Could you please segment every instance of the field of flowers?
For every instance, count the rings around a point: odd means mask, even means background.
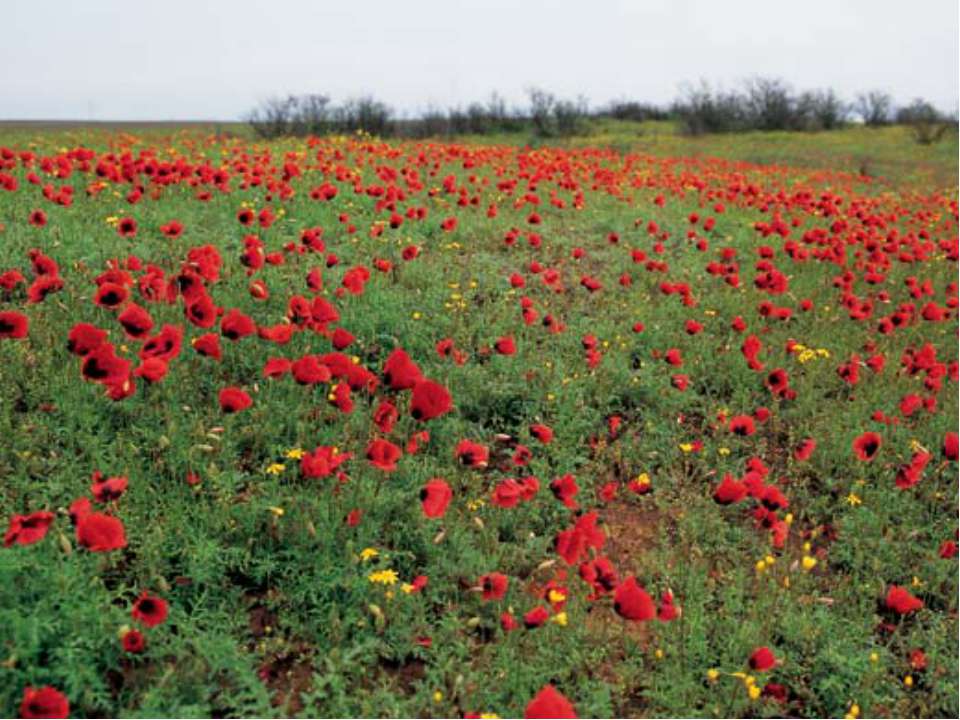
[[[171,130],[144,134],[73,131],[0,135],[0,518],[0,716],[384,716],[957,716],[958,203],[956,191],[831,170],[601,149],[381,141],[365,136],[270,142]]]

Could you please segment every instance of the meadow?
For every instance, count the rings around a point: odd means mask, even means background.
[[[499,717],[957,717],[958,709],[958,277],[957,139],[919,147],[901,127],[683,138],[660,125],[606,122],[586,136],[534,146],[518,136],[387,142],[365,135],[260,142],[237,128],[3,128],[0,132],[0,399],[0,715],[29,717],[388,716]]]

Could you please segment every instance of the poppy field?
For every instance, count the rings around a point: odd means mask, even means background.
[[[0,615],[0,715],[30,717],[255,717],[957,716],[958,204],[956,188],[833,169],[605,148],[381,140],[365,135],[269,141],[167,129],[144,133],[76,131],[0,133]]]

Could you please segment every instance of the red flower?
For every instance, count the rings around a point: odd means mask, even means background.
[[[537,607],[526,613],[523,618],[525,627],[529,629],[533,629],[542,626],[549,618],[550,614],[548,609],[543,606],[537,606]]]
[[[418,382],[414,385],[411,400],[411,416],[415,419],[421,421],[427,421],[443,415],[450,411],[452,406],[450,393],[445,387],[431,380],[427,379]]]
[[[219,361],[222,357],[219,336],[213,333],[208,333],[193,339],[192,346],[197,353],[203,356],[212,358]]]
[[[100,503],[104,503],[117,500],[121,497],[126,490],[128,485],[128,479],[122,476],[103,479],[99,471],[93,472],[93,481],[91,487],[91,493],[96,501]]]
[[[147,336],[154,326],[154,322],[149,313],[143,308],[134,303],[130,303],[120,314],[117,319],[123,327],[128,336],[134,339],[139,339]]]
[[[372,466],[386,472],[394,472],[397,468],[396,464],[402,455],[401,449],[389,441],[381,439],[378,439],[371,442],[366,451],[366,457]]]
[[[133,218],[127,217],[123,217],[119,222],[117,226],[117,233],[122,237],[135,237],[137,230],[137,223]]]
[[[944,437],[943,446],[943,454],[946,459],[952,461],[957,461],[958,457],[958,433],[954,432],[947,432]]]
[[[399,417],[397,409],[389,400],[383,400],[377,407],[373,415],[373,421],[382,433],[389,434],[392,430]]]
[[[4,536],[4,547],[8,547],[14,544],[23,545],[30,545],[43,539],[47,533],[55,517],[53,513],[45,511],[38,511],[27,515],[14,515],[11,519],[7,530]]]
[[[464,465],[470,467],[484,468],[488,465],[489,452],[486,447],[477,443],[464,439],[459,442],[455,449],[455,457]]]
[[[565,506],[571,509],[575,509],[578,507],[574,497],[578,494],[579,489],[573,475],[567,474],[553,480],[550,485],[551,490],[557,499],[561,501]]]
[[[552,440],[554,436],[553,430],[548,426],[541,424],[535,424],[530,427],[531,435],[544,444],[549,444]]]
[[[138,654],[144,652],[146,645],[146,641],[144,635],[138,630],[132,629],[125,632],[121,638],[122,646],[125,652],[133,654]]]
[[[227,338],[235,341],[252,334],[256,332],[256,326],[253,320],[245,314],[234,308],[230,310],[223,316],[220,326],[222,335]]]
[[[149,595],[146,591],[143,591],[132,607],[131,614],[134,619],[149,628],[162,624],[167,618],[168,614],[168,605],[166,601],[161,598]]]
[[[757,672],[764,672],[774,667],[777,661],[772,651],[768,647],[764,646],[754,650],[749,659],[749,664],[751,669]]]
[[[92,552],[104,552],[124,548],[127,544],[124,527],[120,520],[112,516],[96,512],[91,512],[80,517],[77,522],[76,529],[77,540],[80,545]]]
[[[352,453],[341,453],[331,446],[318,446],[313,453],[307,452],[301,458],[300,466],[302,475],[307,478],[321,478],[329,476],[342,464],[352,457]]]
[[[880,448],[882,443],[882,438],[878,433],[872,432],[865,432],[854,440],[852,447],[857,457],[863,461],[869,461],[873,460]]]
[[[497,340],[494,347],[497,353],[503,355],[514,355],[516,351],[516,345],[514,339],[510,336],[504,336]]]
[[[36,227],[44,227],[47,223],[47,217],[45,212],[41,209],[34,209],[29,216],[29,224],[30,224]]]
[[[725,474],[720,484],[714,492],[713,497],[714,501],[722,505],[727,505],[737,503],[746,497],[748,491],[746,486],[741,482],[736,480],[729,474]]]
[[[435,478],[427,482],[420,492],[420,498],[423,512],[426,517],[431,518],[436,518],[443,517],[452,498],[453,494],[451,489],[447,482],[440,478]]]
[[[506,509],[514,507],[519,503],[523,496],[523,488],[515,479],[509,478],[499,482],[493,491],[491,501],[494,506]]]
[[[745,415],[740,415],[732,417],[729,424],[730,431],[741,436],[749,436],[755,433],[755,424],[752,417]]]
[[[311,385],[328,382],[332,379],[332,374],[330,368],[320,362],[318,356],[314,355],[307,355],[292,363],[290,369],[296,382],[302,385]]]
[[[4,311],[0,313],[0,339],[21,339],[27,336],[29,324],[27,316],[21,313],[13,311]]]
[[[508,588],[509,580],[507,576],[497,572],[493,572],[484,575],[479,578],[479,584],[482,589],[482,597],[484,601],[499,600],[503,598]]]
[[[96,305],[110,309],[114,309],[120,307],[127,299],[129,295],[127,288],[122,285],[111,282],[105,282],[98,286],[93,300]]]
[[[656,617],[656,607],[650,595],[639,585],[634,577],[630,576],[617,587],[614,596],[614,609],[621,616],[628,620],[635,621],[648,621]]]
[[[526,706],[524,717],[532,719],[543,718],[578,718],[574,707],[566,697],[554,688],[553,684],[546,684]]]
[[[899,615],[903,615],[911,613],[924,607],[923,601],[917,598],[904,588],[899,586],[891,586],[885,599],[885,606],[890,610]]]
[[[20,714],[22,718],[67,718],[69,714],[69,703],[65,695],[51,686],[46,686],[36,689],[28,686],[24,690],[23,700],[20,706]]]
[[[229,387],[221,390],[219,394],[219,403],[222,411],[226,413],[235,413],[243,410],[251,406],[252,400],[248,393],[241,389],[233,387]]]
[[[119,357],[115,353],[113,345],[109,343],[103,343],[86,354],[81,366],[81,374],[87,380],[111,386],[122,384],[129,377],[131,362]]]
[[[394,390],[412,389],[422,378],[422,374],[419,368],[402,348],[397,348],[388,357],[383,369],[384,382]]]

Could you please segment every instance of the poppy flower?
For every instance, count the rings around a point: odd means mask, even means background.
[[[123,633],[121,639],[121,643],[124,651],[131,654],[138,654],[143,652],[146,647],[146,640],[143,634],[139,630],[131,629]]]
[[[749,659],[749,665],[751,669],[757,672],[763,672],[771,669],[776,665],[777,661],[772,651],[768,647],[764,646],[754,650]]]
[[[806,438],[801,443],[794,451],[794,458],[798,461],[805,461],[809,459],[813,453],[816,447],[816,441],[811,438]]]
[[[236,413],[248,408],[252,405],[252,400],[249,394],[243,390],[235,387],[229,387],[222,389],[219,393],[219,402],[221,410],[225,413]]]
[[[550,444],[554,436],[553,430],[548,426],[541,424],[535,424],[530,427],[530,434],[543,444]]]
[[[151,358],[168,362],[179,355],[182,347],[183,329],[178,326],[165,324],[157,335],[145,341],[139,353],[139,357],[144,360]]]
[[[882,438],[878,433],[872,432],[865,432],[859,436],[854,440],[852,445],[855,455],[862,461],[870,461],[874,459],[882,444]]]
[[[27,316],[21,313],[13,311],[4,311],[0,313],[0,339],[21,339],[27,336],[29,326],[29,322]]]
[[[525,614],[523,618],[525,627],[528,629],[534,629],[539,627],[546,623],[549,620],[550,614],[548,609],[541,605],[531,610]]]
[[[127,300],[129,293],[126,287],[112,282],[105,282],[99,285],[93,299],[96,305],[109,309],[114,309],[119,307]]]
[[[161,598],[150,595],[144,590],[134,603],[131,612],[133,619],[150,628],[161,624],[167,619],[168,613],[168,605],[166,601]]]
[[[943,446],[943,454],[946,459],[952,461],[957,461],[958,457],[958,433],[954,432],[947,432],[944,437]]]
[[[470,467],[484,468],[487,467],[489,455],[488,448],[472,441],[464,439],[459,442],[455,448],[455,457],[464,465]]]
[[[445,387],[429,379],[418,381],[414,386],[411,398],[411,416],[418,421],[427,421],[443,415],[450,411],[452,407],[450,393]]]
[[[197,337],[192,340],[192,346],[197,353],[203,356],[212,358],[219,361],[222,357],[222,353],[219,338],[219,336],[213,333],[208,333]]]
[[[135,303],[129,303],[117,318],[128,336],[133,339],[141,339],[148,335],[154,325],[153,319],[147,311]]]
[[[197,327],[206,329],[211,328],[215,325],[218,315],[218,309],[214,304],[211,298],[204,293],[199,295],[185,306],[185,315],[192,324]]]
[[[572,474],[568,474],[555,479],[550,483],[550,488],[556,498],[562,502],[567,507],[575,510],[578,506],[574,498],[579,493],[579,488]]]
[[[312,453],[308,452],[301,457],[300,464],[302,475],[307,478],[321,478],[329,476],[342,464],[352,457],[352,453],[341,453],[333,446],[318,446]]]
[[[222,335],[227,338],[235,341],[243,338],[256,332],[256,326],[252,318],[234,308],[230,310],[223,316],[220,326]]]
[[[128,238],[136,236],[137,230],[137,223],[133,218],[125,217],[120,219],[119,223],[117,225],[117,233],[122,237]]]
[[[618,586],[614,594],[614,610],[623,618],[633,621],[648,621],[656,617],[656,608],[652,598],[637,582],[634,576],[630,576]]]
[[[568,699],[551,684],[547,684],[540,690],[525,708],[524,717],[529,719],[542,718],[578,718],[575,709]]]
[[[86,354],[81,365],[81,374],[87,380],[108,385],[117,385],[123,382],[129,376],[131,364],[128,360],[118,357],[115,352],[113,345],[105,342],[95,348]]]
[[[507,576],[497,572],[493,572],[484,575],[479,578],[479,584],[482,589],[482,597],[484,601],[499,600],[504,597],[508,588],[509,580]]]
[[[497,353],[501,355],[514,355],[516,352],[516,345],[514,339],[510,336],[504,336],[497,340],[494,346]]]
[[[917,598],[904,588],[893,584],[889,589],[885,599],[885,604],[886,608],[899,615],[905,615],[916,611],[924,607],[923,601]]]
[[[97,512],[91,512],[80,517],[77,522],[76,529],[76,537],[79,545],[92,552],[104,552],[123,548],[127,545],[124,526],[120,520],[112,516]]]
[[[4,536],[4,547],[9,547],[14,544],[21,545],[28,545],[38,542],[44,538],[55,517],[53,513],[45,511],[38,511],[27,515],[15,515],[10,519],[7,531]]]
[[[320,362],[318,356],[314,355],[307,355],[292,363],[290,369],[295,380],[298,384],[305,385],[311,385],[328,382],[332,379],[332,374],[330,368]]]
[[[745,415],[741,415],[732,417],[729,424],[729,428],[732,433],[741,436],[749,436],[755,434],[755,424],[752,417]]]
[[[128,479],[122,476],[118,477],[102,478],[100,471],[95,471],[93,474],[92,484],[90,490],[95,500],[100,503],[104,503],[117,500],[123,495],[127,488],[128,484]]]
[[[453,494],[451,489],[447,482],[440,478],[433,478],[421,489],[420,498],[423,512],[426,517],[431,518],[436,518],[443,517],[452,498]]]
[[[24,690],[23,698],[20,707],[20,717],[25,718],[67,718],[69,714],[69,703],[67,697],[58,690],[50,686],[35,688],[27,686]]]
[[[393,390],[412,389],[422,378],[422,374],[419,368],[402,348],[396,348],[388,357],[384,365],[383,372],[384,382]]]
[[[713,496],[714,501],[722,505],[727,505],[737,503],[746,497],[747,493],[747,488],[743,483],[736,480],[729,474],[725,474],[720,484],[715,490]]]
[[[354,342],[355,338],[353,334],[343,328],[336,328],[333,332],[331,339],[332,345],[336,350],[341,351],[350,346]]]
[[[399,417],[398,409],[388,400],[382,400],[373,413],[373,420],[382,434],[389,434],[392,430]]]
[[[523,486],[514,479],[510,478],[501,481],[496,485],[492,493],[491,502],[494,506],[506,509],[514,507],[518,504],[523,497],[524,491]]]
[[[397,462],[402,455],[401,449],[389,441],[381,439],[378,439],[371,442],[368,446],[366,452],[366,457],[372,466],[386,472],[394,472],[397,468]]]

